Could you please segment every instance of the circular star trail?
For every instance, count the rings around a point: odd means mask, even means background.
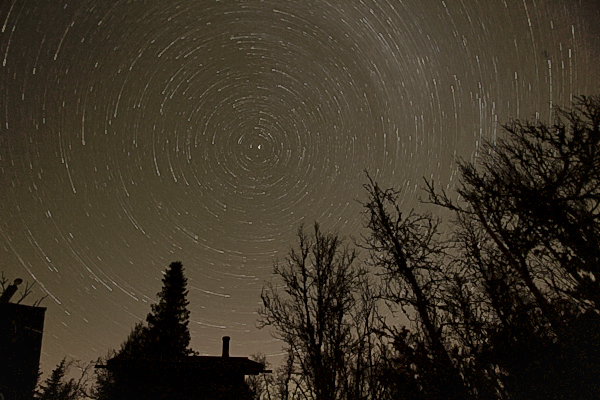
[[[89,361],[120,345],[135,322],[144,319],[160,287],[161,271],[172,261],[182,261],[189,279],[192,347],[202,353],[218,354],[221,335],[232,335],[232,354],[276,353],[281,345],[254,327],[262,282],[269,277],[273,262],[284,257],[300,224],[316,222],[345,236],[359,235],[363,225],[360,214],[366,170],[383,185],[403,189],[405,207],[419,207],[416,198],[424,176],[451,189],[456,182],[456,158],[474,159],[482,142],[501,136],[501,124],[513,118],[552,118],[554,105],[568,106],[575,96],[599,93],[600,12],[595,0],[333,1],[117,1],[11,0],[0,4],[0,259],[5,275],[37,283],[34,296],[50,295],[42,304],[48,308],[41,366],[47,371],[65,355]]]

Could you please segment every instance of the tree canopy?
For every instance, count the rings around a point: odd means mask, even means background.
[[[459,161],[460,182],[454,194],[438,190],[432,181],[426,181],[427,201],[452,212],[455,218],[442,230],[442,222],[428,214],[401,209],[401,192],[384,188],[367,176],[364,218],[367,233],[356,245],[367,250],[366,258],[357,259],[354,252],[337,251],[337,238],[321,234],[317,224],[313,238],[299,232],[299,247],[292,248],[287,259],[275,266],[274,275],[280,278],[279,284],[266,283],[262,295],[261,325],[270,325],[285,343],[288,356],[273,383],[277,389],[293,387],[304,390],[272,390],[282,399],[335,399],[339,398],[386,399],[594,399],[600,390],[600,97],[579,97],[570,109],[554,108],[554,121],[514,121],[504,125],[504,136],[495,142],[488,142],[473,162]],[[357,336],[350,321],[355,313],[357,287],[351,271],[366,271],[376,285],[366,296],[374,304],[386,304],[389,313],[375,311],[366,334]],[[369,365],[355,382],[373,390],[343,391],[347,381],[319,366],[326,359],[330,369],[338,367],[328,353],[329,342],[341,344],[345,356],[357,350],[358,336],[370,341],[368,356],[343,358],[347,363],[341,371],[358,371],[359,362]],[[327,269],[318,257],[338,253],[339,264],[348,266],[338,283],[336,269]],[[322,321],[332,321],[333,332]]]
[[[284,393],[299,392],[317,400],[330,400],[356,397],[362,386],[357,381],[361,376],[364,359],[364,346],[369,339],[365,326],[371,321],[373,315],[370,303],[362,301],[360,295],[367,283],[365,270],[355,265],[356,251],[348,247],[338,235],[322,232],[319,225],[315,224],[311,235],[301,227],[298,231],[298,245],[292,248],[284,261],[275,264],[273,272],[278,281],[267,283],[262,293],[263,306],[259,312],[260,316],[259,325],[263,327],[268,326],[275,328],[274,334],[284,342],[287,347],[289,367],[288,371],[300,375]]]

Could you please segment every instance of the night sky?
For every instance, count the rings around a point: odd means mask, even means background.
[[[300,224],[318,220],[324,229],[336,229],[344,236],[359,236],[363,225],[359,200],[364,199],[365,168],[385,187],[394,186],[406,193],[403,208],[419,207],[417,199],[424,175],[450,190],[457,181],[456,157],[473,160],[483,142],[501,136],[501,125],[513,118],[551,118],[553,105],[569,105],[576,95],[600,93],[600,2],[596,0],[290,0],[238,1],[230,0],[128,1],[106,0],[2,0],[0,4],[0,265],[6,276],[38,283],[26,304],[48,293],[41,368],[48,372],[64,355],[89,361],[120,345],[136,322],[144,319],[161,288],[161,273],[171,261],[182,260],[188,278],[193,348],[203,354],[219,355],[222,335],[232,336],[232,355],[245,356],[257,352],[277,354],[282,345],[255,327],[263,281],[269,278],[274,260],[284,258]]]

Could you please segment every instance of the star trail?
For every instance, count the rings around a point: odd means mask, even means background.
[[[36,283],[33,299],[48,294],[42,305],[47,308],[41,367],[49,371],[64,355],[88,361],[117,348],[137,321],[144,319],[161,286],[161,273],[171,261],[182,260],[188,278],[193,348],[204,354],[219,354],[221,335],[232,336],[232,355],[277,354],[281,345],[255,326],[263,281],[269,278],[274,260],[284,258],[300,223],[319,221],[324,228],[337,230],[346,237],[361,235],[361,204],[366,169],[385,187],[402,188],[406,208],[416,207],[423,176],[451,190],[457,179],[456,158],[475,159],[482,143],[501,136],[501,124],[515,118],[551,119],[554,105],[568,106],[576,95],[600,94],[600,7],[596,0],[382,0],[122,1],[6,0],[0,6],[0,268],[6,276]]]

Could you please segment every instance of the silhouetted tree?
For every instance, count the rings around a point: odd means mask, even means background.
[[[445,250],[438,238],[438,222],[428,215],[411,212],[405,215],[401,212],[398,200],[399,193],[392,189],[383,190],[369,176],[369,183],[365,185],[369,200],[364,204],[366,217],[366,226],[369,230],[365,246],[371,251],[371,259],[382,279],[382,297],[395,309],[399,308],[407,319],[414,320],[417,331],[412,333],[411,340],[415,354],[430,354],[430,358],[424,356],[411,361],[414,377],[420,380],[419,385],[426,398],[463,399],[468,395],[457,367],[451,357],[443,336],[444,317],[440,307],[442,300],[440,287],[445,278],[444,258]],[[407,344],[404,330],[390,329],[396,347],[406,350],[410,348]],[[407,357],[407,353],[400,356]]]
[[[263,307],[260,311],[259,327],[271,326],[275,328],[275,336],[283,340],[289,353],[284,382],[286,390],[298,391],[302,398],[313,398],[317,400],[330,400],[355,397],[353,379],[356,375],[356,351],[359,338],[351,317],[358,311],[360,302],[358,295],[365,280],[365,270],[355,266],[356,254],[355,250],[348,248],[338,236],[321,232],[319,225],[315,224],[313,234],[309,236],[301,227],[298,232],[298,246],[291,249],[285,261],[276,263],[274,267],[274,274],[280,281],[267,283],[262,292]],[[280,398],[288,398],[289,391]]]
[[[108,360],[112,358],[117,354],[114,350],[110,350],[106,356],[98,358],[96,362],[97,366],[94,375],[94,381],[90,390],[90,398],[97,400],[115,400],[124,396],[119,396],[120,391],[114,376],[110,371],[104,368],[104,366]]]
[[[159,301],[151,306],[152,312],[148,314],[146,319],[148,326],[146,337],[148,349],[151,355],[163,358],[175,358],[187,356],[193,353],[188,347],[190,342],[189,323],[189,315],[187,295],[187,279],[184,275],[184,270],[181,262],[172,262],[167,269],[162,280],[163,284],[162,290],[158,295]]]
[[[302,389],[302,383],[303,379],[300,375],[295,373],[295,361],[293,351],[288,347],[283,361],[276,369],[272,375],[263,375],[265,382],[264,389],[260,398],[264,400],[290,400],[298,398],[307,398],[300,396]]]
[[[66,376],[74,362],[68,362],[63,358],[50,375],[44,382],[37,391],[35,398],[37,400],[78,400],[87,398],[86,387],[89,376],[89,372],[92,364],[81,366],[77,362],[75,365],[80,371],[78,379],[72,378],[67,378]]]
[[[475,370],[488,372],[488,382],[501,382],[496,387],[498,396],[517,399],[548,398],[592,398],[598,395],[600,373],[598,328],[600,261],[600,97],[582,97],[568,110],[557,108],[554,123],[516,121],[505,126],[506,137],[494,143],[487,143],[476,163],[461,162],[461,185],[458,190],[460,201],[453,200],[443,192],[436,192],[432,183],[428,182],[429,199],[434,203],[455,211],[458,224],[456,228],[461,260],[466,272],[463,276],[469,283],[471,300],[457,308],[457,292],[448,298],[455,302],[453,313],[464,327],[463,336],[478,337],[471,348],[472,362],[470,376]]]
[[[157,366],[161,363],[171,363],[173,369],[177,366],[177,361],[194,353],[188,347],[190,342],[189,323],[187,280],[184,275],[184,270],[181,262],[172,262],[166,270],[162,279],[163,285],[162,290],[158,294],[158,302],[150,307],[152,311],[147,317],[147,326],[140,322],[136,324],[125,341],[117,352],[110,352],[104,360],[99,360],[98,364],[102,365],[110,359],[117,359],[142,366]],[[92,397],[99,400],[109,400],[127,398],[131,393],[131,389],[128,385],[127,371],[114,372],[100,367],[96,374],[96,381],[92,389]],[[170,382],[152,382],[153,393],[168,392],[175,389]]]
[[[118,351],[110,350],[107,355],[96,362],[97,365],[101,366],[105,365],[107,361],[117,356],[142,362],[147,357],[146,350],[146,341],[147,327],[141,322],[137,322],[134,327]],[[123,398],[128,390],[118,378],[112,372],[105,368],[97,368],[95,372],[95,381],[91,389],[91,398],[98,400],[114,400]]]
[[[77,392],[72,381],[64,381],[64,378],[67,366],[65,358],[63,359],[52,372],[51,375],[41,386],[39,394],[36,398],[42,400],[69,400],[77,398]]]
[[[444,193],[438,194],[429,183],[430,199],[436,203],[472,217],[495,245],[510,268],[518,275],[538,304],[541,311],[559,335],[562,325],[559,313],[551,303],[559,299],[579,302],[578,307],[589,308],[590,302],[598,310],[600,295],[600,252],[600,109],[600,97],[583,97],[569,110],[557,109],[555,123],[550,126],[539,121],[534,123],[517,121],[505,126],[507,137],[495,143],[488,143],[477,163],[461,163],[462,186],[457,191],[466,204],[462,205],[450,201]]]
[[[508,398],[506,383],[501,379],[506,376],[506,371],[501,369],[487,351],[492,345],[493,333],[507,326],[514,333],[526,326],[515,324],[516,319],[525,314],[533,326],[537,325],[540,317],[535,311],[534,302],[521,281],[502,260],[502,256],[491,242],[486,240],[486,235],[476,223],[459,215],[454,226],[452,256],[447,261],[446,278],[442,285],[443,293],[441,308],[446,313],[445,334],[448,341],[452,343],[452,350],[466,385],[475,396],[483,399]]]
[[[252,395],[253,400],[267,399],[271,399],[270,392],[272,388],[274,381],[274,377],[270,374],[260,374],[258,375],[252,375],[247,377],[245,381]],[[266,355],[259,353],[251,356],[250,359],[259,363],[263,365],[267,370],[269,366]]]
[[[280,285],[273,283],[263,287],[260,325],[275,327],[277,336],[287,344],[288,357],[274,380],[278,393],[272,399],[468,399],[597,399],[600,386],[600,97],[580,97],[570,109],[555,108],[554,123],[516,121],[504,126],[506,137],[486,145],[474,162],[460,162],[460,182],[456,198],[435,190],[432,182],[426,182],[430,202],[456,212],[449,236],[439,237],[439,222],[427,214],[401,212],[398,191],[381,189],[369,176],[365,206],[367,234],[360,246],[367,248],[381,289],[367,290],[371,285],[346,285],[357,294],[346,297],[331,284],[330,271],[315,260],[331,253],[314,248],[336,249],[338,243],[316,229],[312,238],[300,230],[298,247],[292,249],[285,263],[275,264],[275,275],[281,280]],[[386,321],[377,315],[377,299],[384,299],[393,312]],[[339,258],[352,265],[355,254],[344,249]],[[347,300],[329,303],[325,300],[340,295]],[[345,349],[341,359],[330,349]],[[409,323],[402,325],[397,317],[405,317]],[[363,270],[359,281],[368,282]],[[347,371],[341,380],[338,371]],[[344,321],[336,325],[325,321]]]

